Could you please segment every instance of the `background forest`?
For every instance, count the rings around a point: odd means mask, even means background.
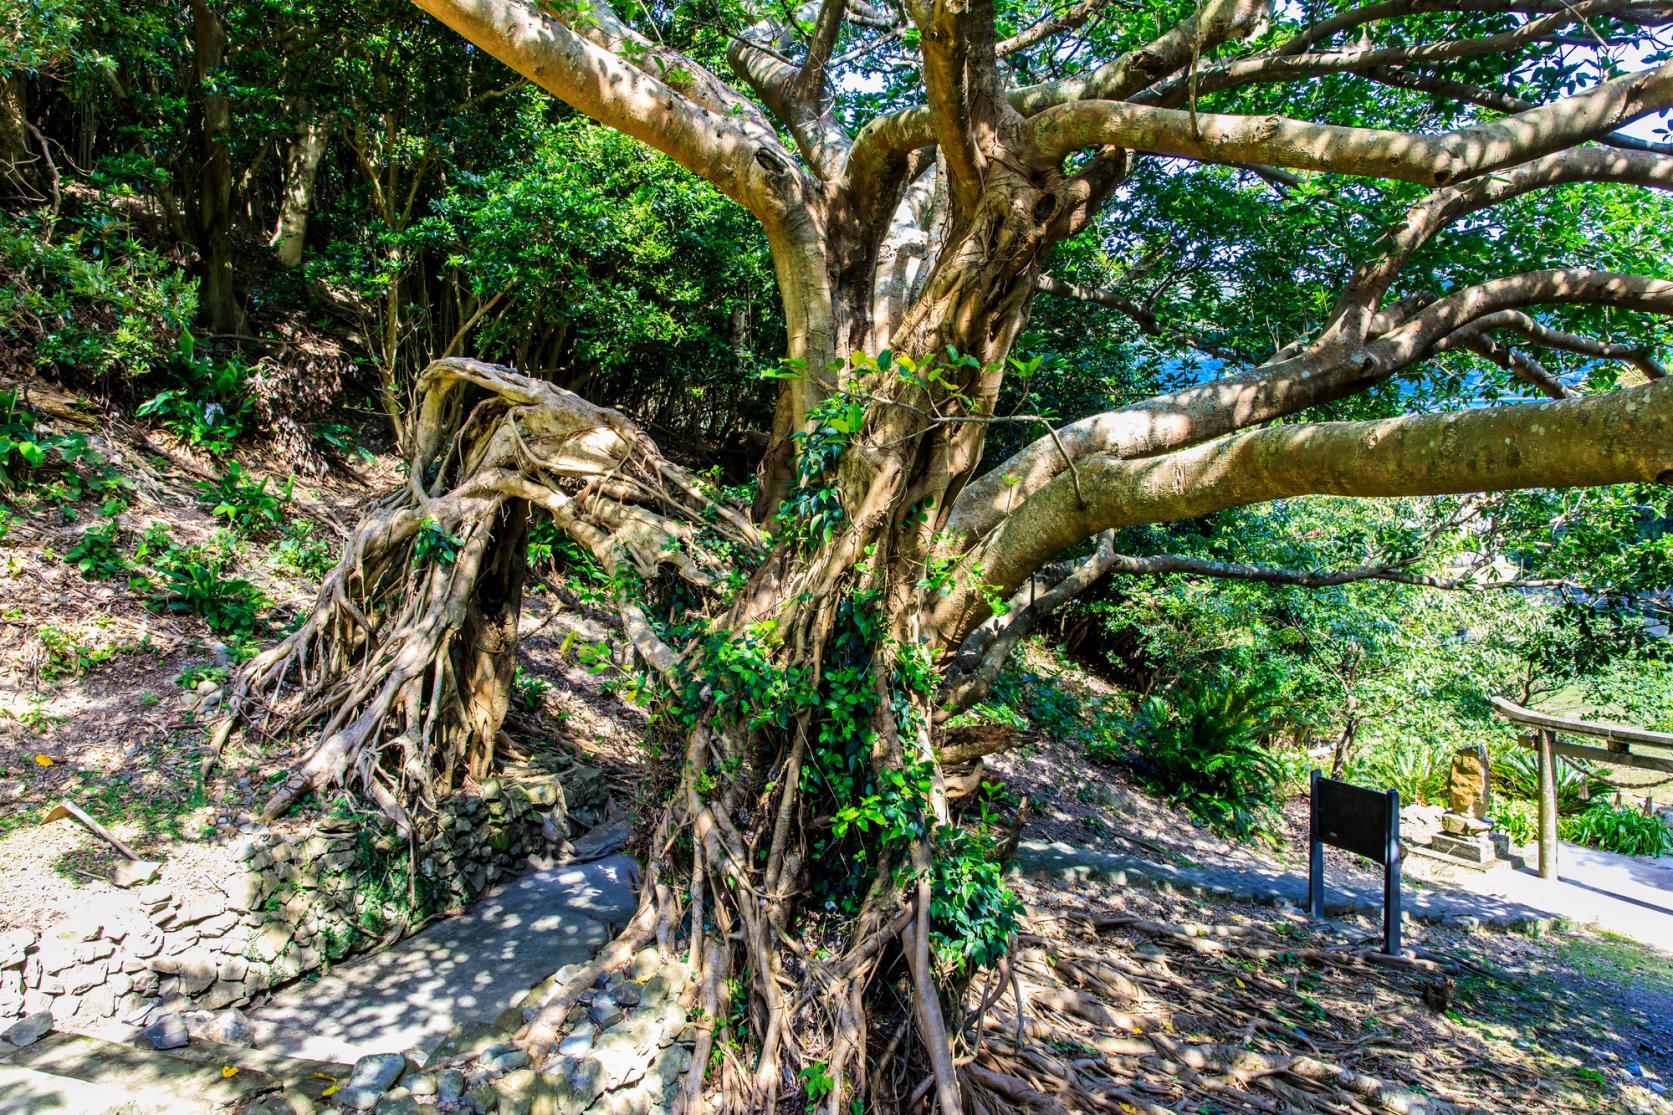
[[[745,486],[764,445],[785,329],[764,239],[747,215],[666,159],[572,112],[402,2],[119,4],[108,0],[12,0],[0,7],[0,195],[0,378],[12,390],[39,379],[91,394],[199,455],[211,504],[234,531],[205,551],[114,527],[124,503],[122,471],[38,430],[23,395],[0,395],[0,532],[16,510],[50,508],[89,527],[66,557],[88,578],[130,575],[136,562],[234,644],[264,622],[261,602],[225,572],[227,551],[261,545],[317,577],[333,554],[284,504],[289,492],[247,478],[240,459],[311,476],[397,445],[416,373],[437,356],[461,354],[510,365],[626,412],[684,464]],[[1665,488],[1643,487],[1374,502],[1305,498],[1120,534],[1119,553],[1185,558],[1155,575],[1103,581],[1048,624],[1045,649],[1014,665],[977,714],[1070,733],[1095,754],[1127,764],[1213,825],[1261,829],[1281,788],[1316,763],[1425,801],[1441,796],[1451,750],[1480,740],[1505,757],[1512,737],[1488,712],[1489,695],[1673,730],[1673,661],[1666,628],[1673,573],[1673,505]],[[1054,280],[1122,292],[1094,301],[1039,300],[1000,409],[1050,419],[1112,408],[1202,378],[1302,333],[1327,310],[1356,254],[1414,195],[1400,183],[1336,186],[1221,167],[1173,168],[1151,159],[1122,190],[1120,234],[1095,224],[1060,247],[1050,264]],[[1654,273],[1673,252],[1673,215],[1663,194],[1584,187],[1530,195],[1436,237],[1413,268],[1441,291],[1557,253],[1601,268]],[[1529,388],[1480,352],[1445,352],[1421,374],[1323,409],[1337,418],[1467,406]],[[1399,578],[1313,587],[1198,576],[1227,562],[1305,571],[1376,567]],[[1099,673],[1119,687],[1105,705],[1071,712],[1037,663],[1054,656]],[[1420,92],[1324,82],[1306,95],[1403,102],[1436,125],[1447,112]],[[687,52],[716,57],[704,10],[732,0],[700,0],[664,14]],[[1569,383],[1608,384],[1630,367],[1557,352],[1543,371]],[[1564,89],[1599,76],[1595,65],[1555,61],[1525,80]],[[844,92],[856,112],[896,95],[884,68],[870,85]],[[1625,334],[1606,307],[1558,310],[1594,332]],[[1019,423],[990,438],[991,461],[1041,432]],[[1616,811],[1599,784],[1573,795],[1574,812]],[[1525,769],[1506,759],[1507,787],[1530,791]],[[1005,4],[1006,27],[1027,26],[1033,9]]]

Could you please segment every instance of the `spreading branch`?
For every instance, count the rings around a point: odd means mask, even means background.
[[[1054,158],[1090,146],[1113,145],[1144,152],[1216,163],[1253,163],[1443,186],[1558,151],[1611,131],[1673,104],[1673,62],[1663,66],[1618,78],[1581,93],[1511,116],[1431,136],[1391,130],[1310,123],[1277,115],[1249,116],[1193,112],[1111,101],[1078,101],[1043,110],[1031,120],[1034,142],[1043,153]]]
[[[1011,593],[1057,553],[1106,529],[1192,518],[1233,507],[1316,493],[1368,497],[1434,495],[1561,485],[1578,487],[1637,482],[1673,483],[1673,379],[1581,399],[1363,422],[1316,423],[1254,430],[1156,458],[1138,461],[1102,453],[1079,463],[1086,499],[1079,501],[1067,479],[1060,477],[1020,503],[971,553],[1002,592]],[[979,593],[951,596],[935,614],[940,630],[967,631],[986,618],[989,609]]]

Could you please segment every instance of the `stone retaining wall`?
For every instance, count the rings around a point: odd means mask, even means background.
[[[602,773],[593,768],[551,761],[483,785],[481,794],[451,796],[419,827],[416,874],[406,870],[409,845],[384,817],[322,818],[304,833],[282,837],[260,830],[243,837],[236,851],[242,865],[208,893],[179,899],[166,884],[143,885],[136,890],[139,913],[115,917],[96,908],[53,925],[38,936],[27,930],[0,931],[0,1031],[16,1016],[50,1012],[57,1028],[90,1031],[142,1024],[159,1001],[206,1010],[255,1004],[271,989],[318,968],[401,938],[428,915],[464,905],[491,885],[522,870],[530,856],[564,849],[570,836],[598,821],[606,799]]]

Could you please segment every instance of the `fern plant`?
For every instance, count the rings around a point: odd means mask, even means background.
[[[1282,769],[1265,747],[1279,720],[1278,694],[1258,685],[1234,682],[1183,685],[1142,702],[1123,727],[1131,753],[1131,763],[1147,788],[1168,798],[1217,831],[1238,836],[1273,831],[1281,795]]]
[[[1570,815],[1580,813],[1589,807],[1595,794],[1606,792],[1607,786],[1596,778],[1590,766],[1582,761],[1555,756],[1554,777],[1559,815]],[[1537,756],[1531,751],[1518,748],[1496,763],[1495,775],[1502,789],[1511,797],[1534,801],[1539,798],[1539,773]]]

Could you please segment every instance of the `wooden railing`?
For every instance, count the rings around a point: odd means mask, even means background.
[[[1496,696],[1490,700],[1496,712],[1523,730],[1518,735],[1520,744],[1537,750],[1539,778],[1539,859],[1541,877],[1554,880],[1558,878],[1557,847],[1557,805],[1555,785],[1555,759],[1557,755],[1617,766],[1673,773],[1673,733],[1656,732],[1631,726],[1586,721],[1537,712]],[[1603,746],[1573,743],[1559,739],[1560,734],[1604,740]],[[1643,754],[1634,747],[1662,750],[1668,754]]]

